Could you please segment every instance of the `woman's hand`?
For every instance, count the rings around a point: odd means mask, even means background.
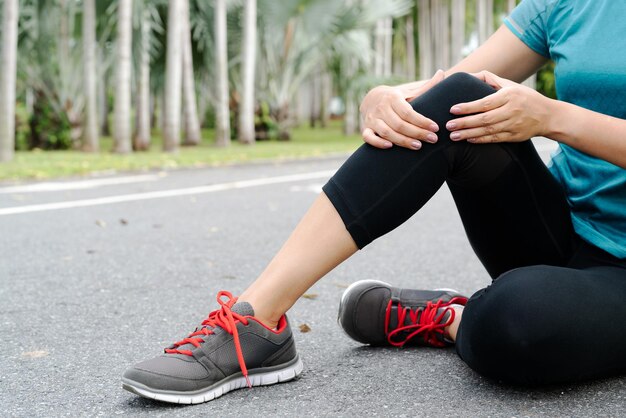
[[[439,70],[431,80],[421,84],[415,89],[403,89],[398,87],[380,86],[370,90],[361,103],[360,109],[364,123],[364,128],[362,135],[365,142],[378,148],[390,148],[394,144],[416,150],[421,148],[421,141],[432,143],[437,141],[436,133],[439,129],[438,125],[433,121],[414,111],[408,101],[423,94],[445,78],[444,72]]]
[[[458,104],[452,107],[450,112],[455,115],[472,115],[450,120],[445,127],[451,132],[450,138],[454,141],[465,140],[472,143],[508,142],[520,142],[539,135],[544,135],[547,131],[547,127],[550,115],[548,111],[550,99],[532,89],[512,81],[501,78],[487,71],[472,74],[495,88],[497,92],[481,99],[471,102]]]

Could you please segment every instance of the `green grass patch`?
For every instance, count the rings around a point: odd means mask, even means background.
[[[137,152],[127,155],[118,155],[109,151],[112,147],[112,139],[108,137],[101,138],[101,153],[90,154],[77,151],[17,151],[14,161],[7,163],[0,163],[0,180],[47,179],[61,177],[86,175],[96,173],[103,173],[214,166],[267,159],[290,159],[310,157],[352,151],[361,143],[360,135],[346,136],[342,134],[340,126],[333,124],[325,129],[295,128],[292,133],[292,141],[261,141],[251,146],[242,145],[233,140],[231,147],[221,148],[215,146],[213,132],[209,130],[203,131],[203,143],[194,147],[181,147],[178,153],[162,153],[162,139],[159,133],[153,133],[151,150],[144,152]]]

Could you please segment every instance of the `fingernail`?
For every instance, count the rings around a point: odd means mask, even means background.
[[[452,140],[456,140],[460,139],[460,133],[456,132],[454,132],[450,134],[450,139]]]
[[[450,113],[456,114],[454,113],[459,113],[461,112],[461,108],[458,106],[454,106],[450,109]]]
[[[476,139],[472,138],[468,138],[467,141],[468,142],[472,143],[476,142]]]
[[[438,138],[436,134],[432,133],[430,133],[427,135],[427,139],[433,143],[437,142]]]
[[[430,130],[434,132],[438,132],[439,128],[437,124],[436,123],[432,123],[429,128]]]
[[[446,124],[446,128],[449,130],[452,130],[456,128],[457,126],[457,124],[456,123],[451,121]]]
[[[392,147],[393,144],[390,142],[384,142],[383,145],[385,148],[389,148]]]
[[[413,149],[418,150],[421,148],[421,143],[417,141],[412,141],[414,142],[410,142],[412,143],[410,144]]]

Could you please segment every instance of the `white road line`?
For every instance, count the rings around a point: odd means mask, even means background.
[[[51,203],[5,208],[0,210],[0,216],[65,209],[94,206],[119,203],[163,198],[210,193],[220,191],[247,188],[273,184],[285,183],[322,178],[329,178],[334,174],[335,170],[322,171],[248,180],[202,186],[170,190],[147,192],[81,200]]]
[[[84,180],[68,182],[47,182],[24,185],[12,186],[0,188],[0,194],[19,193],[49,192],[86,189],[104,186],[154,181],[161,179],[164,176],[156,174],[143,175]]]

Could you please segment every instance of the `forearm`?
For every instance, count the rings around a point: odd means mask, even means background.
[[[620,167],[626,169],[626,120],[609,116],[585,109],[569,103],[550,99],[548,107],[551,116],[546,126],[545,136],[574,148],[587,154],[603,159]]]
[[[505,26],[501,26],[485,43],[451,68],[445,71],[445,77],[457,72],[476,73],[485,70],[510,80],[521,82],[536,72],[547,60],[530,49]],[[401,90],[405,98],[412,98],[427,80],[421,80],[400,85],[395,87]]]

